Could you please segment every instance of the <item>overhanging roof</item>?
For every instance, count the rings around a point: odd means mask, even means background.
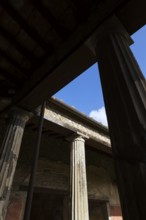
[[[91,118],[80,112],[74,108],[69,106],[63,102],[55,98],[51,98],[47,103],[44,116],[43,130],[42,133],[44,135],[48,138],[52,137],[57,140],[66,140],[71,139],[77,135],[78,134],[82,134],[88,137],[86,140],[86,146],[93,150],[93,149],[109,155],[112,153],[110,140],[109,135],[108,128],[99,123]],[[36,116],[31,119],[26,126],[29,131],[33,132],[37,130],[38,130],[38,120],[39,120],[38,116]]]
[[[0,53],[1,57],[0,64],[0,110],[4,109],[9,104],[15,104],[24,108],[31,110],[40,105],[43,100],[48,98],[94,63],[96,59],[95,57],[84,44],[85,40],[107,19],[112,15],[115,14],[131,34],[136,31],[145,24],[146,18],[145,8],[146,0],[137,1],[139,0],[97,0],[41,0],[21,0],[17,1],[11,0],[2,0],[0,4]]]

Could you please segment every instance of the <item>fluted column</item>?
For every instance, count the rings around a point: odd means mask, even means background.
[[[20,148],[25,125],[29,118],[30,118],[31,114],[25,111],[18,109],[14,109],[16,110],[12,110],[9,116],[9,119],[7,128],[3,142],[3,143],[0,149],[0,220],[4,220],[7,209],[7,207],[9,199],[10,192],[12,184],[16,166]]]
[[[86,170],[85,150],[85,141],[84,136],[78,136],[74,138],[71,145],[71,219],[74,220],[87,220],[89,219],[88,208],[88,196],[87,189]]]
[[[112,17],[99,28],[94,36],[89,40],[88,44],[94,51],[97,56],[104,98],[108,121],[111,140],[114,160],[115,160],[115,164],[117,176],[117,182],[119,189],[123,215],[124,220],[146,220],[146,210],[145,206],[146,202],[146,85],[144,77],[129,47],[132,41],[128,33],[116,17]]]

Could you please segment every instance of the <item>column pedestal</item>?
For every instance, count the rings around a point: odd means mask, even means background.
[[[30,117],[30,113],[26,112],[22,110],[14,110],[10,113],[8,125],[4,139],[0,151],[0,220],[1,220],[5,219],[5,215],[6,213],[9,200],[10,192],[12,184],[16,166],[20,148],[23,134],[25,125],[27,121],[28,121]]]
[[[89,220],[88,207],[88,195],[87,190],[86,171],[85,152],[85,140],[80,136],[73,139],[75,140],[72,141],[71,152],[71,207],[71,219],[74,220]]]

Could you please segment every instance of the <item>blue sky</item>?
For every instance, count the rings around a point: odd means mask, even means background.
[[[104,104],[101,87],[99,75],[98,67],[97,63],[96,63],[74,80],[57,93],[54,96],[59,99],[63,100],[67,105],[73,106],[78,110],[93,118],[99,122],[107,126]],[[130,37],[134,40],[134,44],[131,47],[132,50],[137,60],[142,71],[146,78],[146,25]]]

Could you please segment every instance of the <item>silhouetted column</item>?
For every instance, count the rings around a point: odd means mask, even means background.
[[[71,219],[74,220],[87,220],[89,219],[88,208],[88,196],[87,189],[86,170],[85,151],[85,143],[84,136],[78,136],[73,139],[71,149]]]
[[[105,22],[97,31],[95,35],[90,39],[88,43],[97,56],[104,98],[108,121],[111,140],[112,145],[113,155],[115,162],[117,177],[117,182],[119,189],[120,196],[124,220],[146,220],[146,87],[145,80],[137,63],[129,47],[132,42],[131,38],[116,17],[112,17],[109,21]]]
[[[25,125],[26,123],[29,119],[31,115],[30,113],[19,109],[15,109],[17,110],[12,110],[10,114],[9,119],[8,125],[1,149],[0,153],[0,220],[1,220],[5,219],[5,215],[7,210],[8,201],[9,201],[10,192],[12,184],[16,166],[20,148],[23,134]]]

